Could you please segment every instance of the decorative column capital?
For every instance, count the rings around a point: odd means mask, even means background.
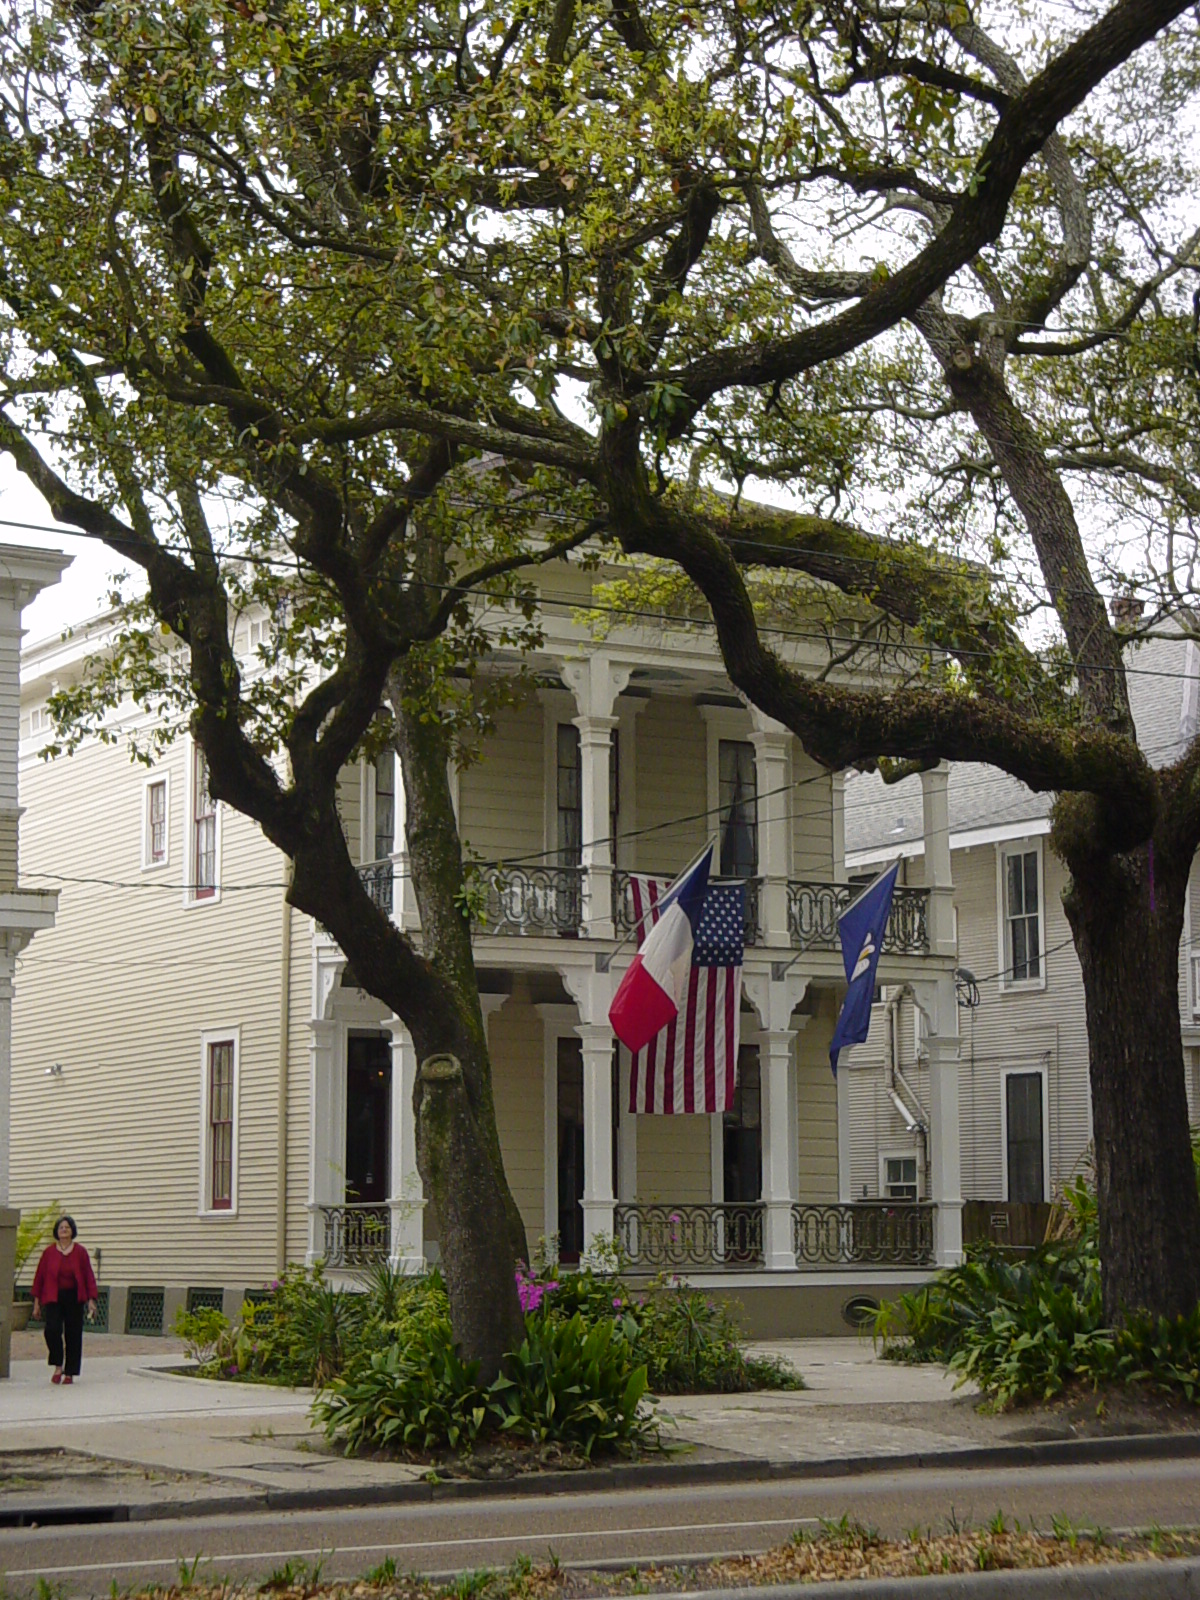
[[[612,716],[616,699],[628,685],[632,670],[632,666],[616,664],[604,651],[595,651],[584,657],[563,662],[560,669],[561,677],[574,696],[581,718],[607,718]]]

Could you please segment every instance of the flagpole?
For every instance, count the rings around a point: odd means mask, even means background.
[[[864,897],[870,893],[886,875],[901,863],[904,854],[900,852],[894,860],[883,867],[876,877],[863,887],[855,897],[838,916],[838,921],[849,913]],[[780,981],[808,950],[819,935],[815,931],[812,936],[797,950],[791,959],[786,962],[776,961],[771,964],[771,981]]]
[[[637,927],[642,925],[644,918],[635,921],[611,952],[597,952],[595,958],[595,970],[599,973],[605,973],[610,970],[612,961],[630,941],[634,937]],[[694,869],[707,851],[714,850],[719,835],[713,834],[701,849],[675,877],[672,881],[672,887]]]

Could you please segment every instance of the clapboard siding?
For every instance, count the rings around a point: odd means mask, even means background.
[[[494,732],[484,741],[480,760],[460,773],[459,824],[465,846],[486,860],[541,859],[545,848],[545,725],[543,708],[535,698],[499,714]]]
[[[489,1019],[489,1046],[496,1117],[507,1180],[523,1219],[531,1252],[545,1231],[543,1166],[544,1154],[544,1059],[542,1018],[529,1002],[512,995]]]
[[[707,757],[707,731],[699,710],[686,699],[657,697],[651,699],[633,724],[636,747],[636,812],[639,838],[630,841],[633,866],[642,871],[673,872],[682,868],[699,849],[715,826],[705,815],[708,802]]]
[[[708,1203],[712,1201],[711,1120],[707,1115],[641,1115],[636,1118],[637,1159],[637,1200],[643,1203]]]
[[[811,1202],[836,1202],[838,1198],[838,1141],[836,1081],[830,1070],[828,1051],[835,1019],[831,1007],[824,1005],[798,1034],[796,1044],[797,1200]]]
[[[170,866],[157,872],[141,872],[144,772],[121,749],[88,744],[72,758],[26,765],[22,773],[25,870],[107,882],[62,882],[56,927],[40,935],[21,959],[13,1021],[12,1194],[17,1205],[59,1200],[73,1209],[89,1243],[102,1248],[105,1279],[126,1282],[133,1270],[151,1282],[186,1283],[219,1260],[228,1278],[249,1281],[271,1277],[275,1255],[282,861],[253,824],[222,808],[219,900],[184,905],[186,749],[181,742],[161,762],[171,784]],[[227,1027],[240,1029],[237,1120],[238,1186],[236,1217],[200,1218],[202,1030]],[[46,1075],[56,1061],[62,1076]]]
[[[828,881],[834,877],[833,802],[833,776],[820,767],[795,742],[793,746],[792,785],[789,802],[792,819],[792,873],[796,878]]]

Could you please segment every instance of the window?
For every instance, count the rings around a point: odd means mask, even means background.
[[[721,739],[718,749],[720,861],[720,874],[725,877],[752,878],[757,870],[757,790],[754,748],[749,742]]]
[[[918,1198],[917,1159],[915,1155],[885,1155],[881,1157],[882,1173],[882,1192],[885,1199],[914,1203]]]
[[[1041,983],[1043,978],[1040,864],[1040,850],[1031,849],[1006,852],[1002,855],[1002,880],[1004,937],[1002,986]]]
[[[236,1118],[238,1065],[238,1029],[205,1032],[202,1036],[202,1091],[200,1213],[233,1214],[236,1210],[237,1160]]]
[[[571,723],[560,723],[557,727],[557,748],[556,785],[558,865],[577,868],[582,862],[582,774],[579,730]]]
[[[168,783],[166,777],[149,780],[145,785],[144,798],[145,811],[143,825],[143,869],[166,865],[168,859]]]
[[[30,715],[30,731],[32,737],[50,731],[51,721],[48,705],[40,705],[32,708]]]
[[[396,756],[391,749],[377,755],[374,766],[375,797],[374,810],[374,861],[385,861],[391,857],[394,849],[396,772]]]
[[[196,901],[215,897],[216,884],[217,842],[217,816],[216,803],[210,794],[208,765],[204,753],[197,747],[193,747],[191,886],[191,898]]]
[[[1045,1138],[1043,1104],[1043,1073],[1039,1071],[1009,1072],[1004,1077],[1004,1105],[1007,1200],[1014,1203],[1042,1203],[1046,1198],[1045,1165]]]

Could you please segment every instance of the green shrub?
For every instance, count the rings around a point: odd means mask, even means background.
[[[631,1312],[639,1327],[633,1346],[636,1359],[646,1364],[650,1389],[657,1394],[746,1392],[755,1389],[803,1389],[803,1381],[789,1366],[775,1358],[746,1355],[735,1319],[727,1307],[676,1279],[663,1276],[657,1279]]]
[[[184,1343],[186,1355],[198,1364],[202,1375],[217,1375],[227,1368],[232,1356],[234,1335],[230,1321],[222,1312],[213,1308],[202,1308],[189,1312],[182,1306],[177,1310],[174,1322],[174,1332]]]
[[[635,1366],[625,1327],[610,1316],[587,1322],[578,1311],[566,1318],[549,1311],[527,1315],[525,1338],[489,1391],[489,1405],[501,1431],[539,1443],[554,1441],[577,1449],[587,1458],[596,1451],[657,1439],[657,1428],[639,1407],[648,1385],[645,1365]]]
[[[53,1224],[61,1213],[60,1203],[55,1201],[43,1206],[21,1210],[17,1227],[14,1266],[14,1285],[19,1283],[22,1271],[32,1256],[51,1240]]]

